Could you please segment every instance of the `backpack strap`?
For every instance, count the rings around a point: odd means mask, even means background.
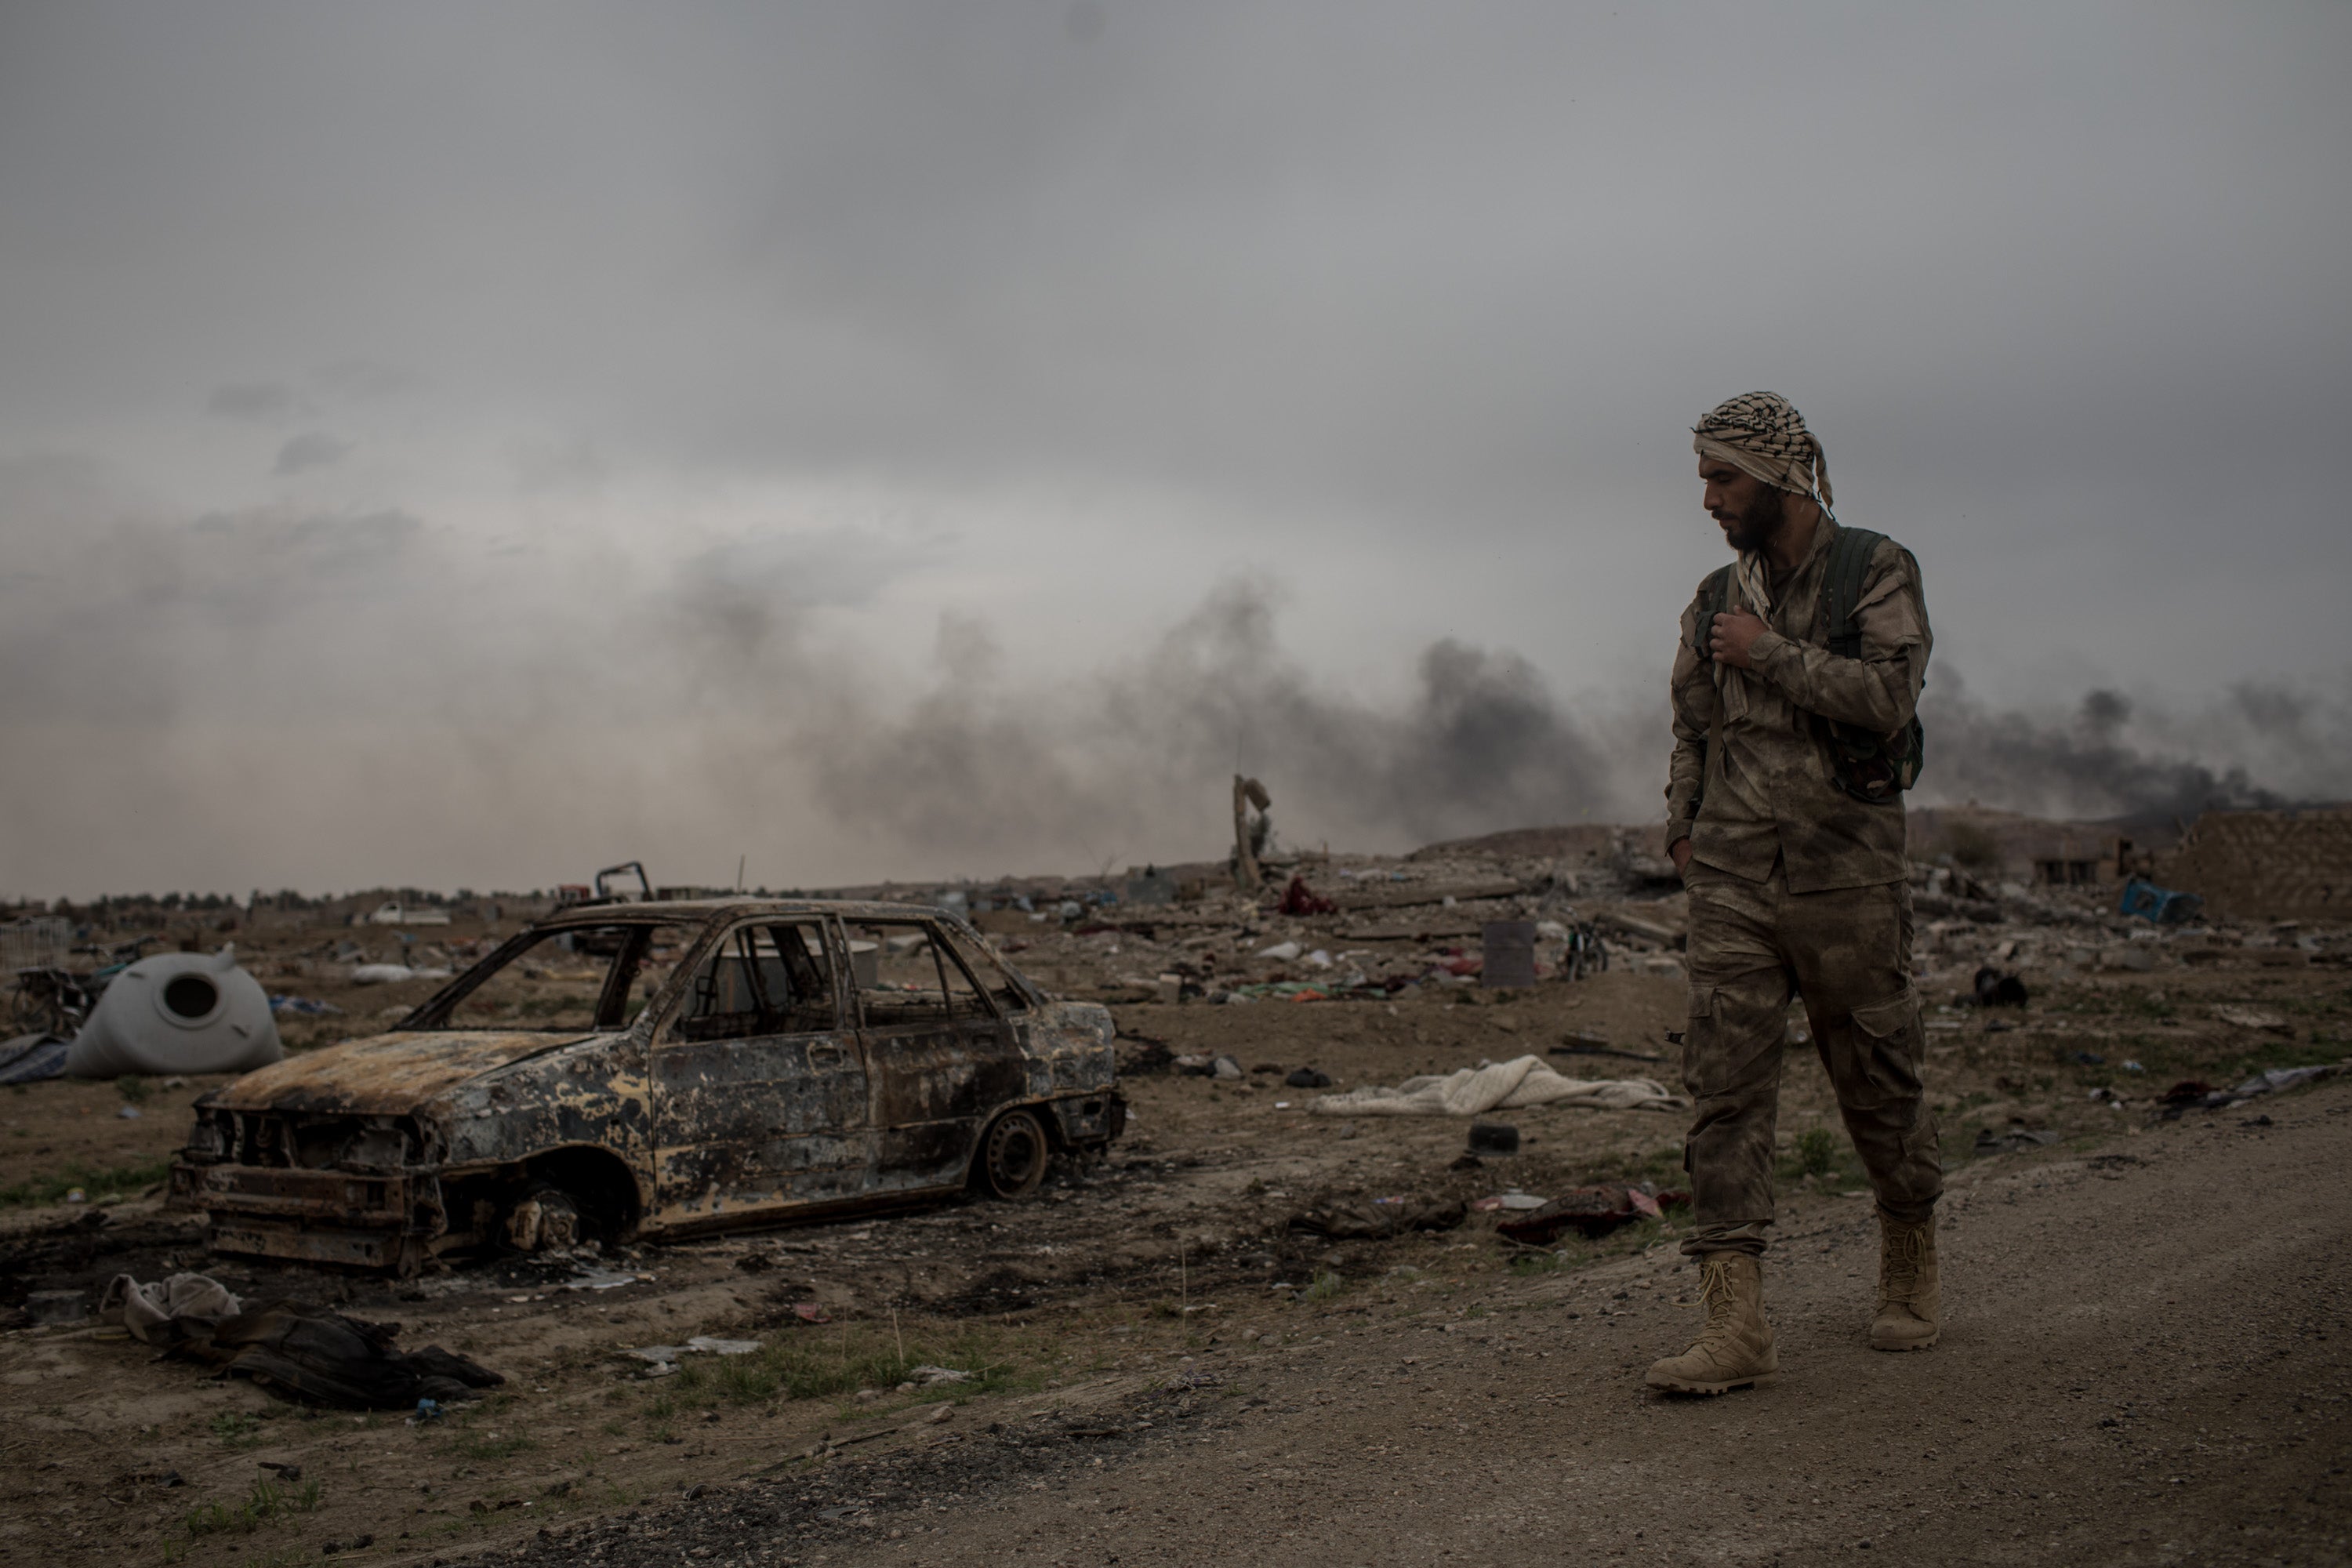
[[[1832,543],[1824,574],[1828,612],[1828,649],[1835,658],[1860,658],[1863,639],[1856,613],[1873,555],[1885,535],[1860,528],[1841,526]]]
[[[1868,804],[1890,804],[1914,784],[1924,762],[1924,729],[1916,713],[1895,736],[1877,737],[1841,723],[1817,720],[1817,729],[1830,747],[1833,773],[1841,790]],[[1872,558],[1885,536],[1871,531],[1842,526],[1832,541],[1825,570],[1828,650],[1836,658],[1861,658],[1864,644],[1856,612]]]
[[[1694,647],[1704,668],[1708,667],[1712,658],[1711,636],[1714,616],[1727,611],[1734,568],[1727,564],[1710,574],[1701,584],[1697,597],[1700,609],[1693,633]],[[1691,805],[1695,818],[1705,798],[1707,770],[1721,752],[1721,702],[1718,695],[1709,719],[1708,740],[1701,745],[1701,783]]]
[[[1713,616],[1728,611],[1733,568],[1728,564],[1718,568],[1703,580],[1698,592],[1700,610],[1694,630],[1694,647],[1703,663],[1712,658],[1711,639]]]

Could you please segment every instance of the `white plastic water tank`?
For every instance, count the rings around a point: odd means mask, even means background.
[[[233,947],[215,954],[171,953],[144,958],[123,970],[109,985],[68,1052],[65,1071],[70,1076],[94,1079],[144,1074],[245,1072],[282,1059],[284,1052],[264,989],[253,976],[237,966]]]

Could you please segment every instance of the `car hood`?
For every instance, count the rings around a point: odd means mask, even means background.
[[[394,1032],[290,1058],[247,1074],[205,1097],[204,1104],[230,1110],[331,1112],[384,1115],[406,1113],[438,1095],[501,1067],[594,1037],[581,1032]]]

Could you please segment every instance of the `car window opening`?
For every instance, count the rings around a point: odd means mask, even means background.
[[[922,921],[864,921],[848,928],[854,953],[861,942],[872,944],[870,964],[853,965],[864,1017],[868,1027],[886,1028],[992,1019],[996,1011],[938,929]]]
[[[833,1031],[840,1026],[831,952],[820,926],[811,922],[740,927],[728,935],[689,982],[672,1034],[682,1041],[704,1041]]]

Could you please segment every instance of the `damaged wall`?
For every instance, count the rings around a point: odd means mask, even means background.
[[[2242,920],[2344,920],[2352,910],[2352,806],[2314,809],[2207,812],[2193,824],[2179,852],[2162,862],[2159,879],[2169,886],[2201,895],[2210,914]]]

